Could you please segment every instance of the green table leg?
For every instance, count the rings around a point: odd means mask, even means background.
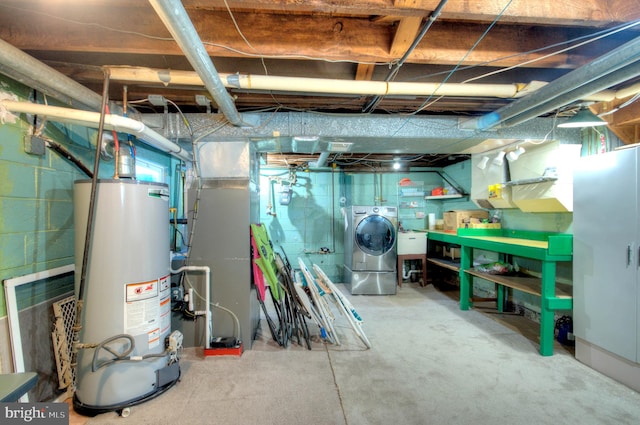
[[[471,261],[473,253],[473,248],[466,246],[461,246],[461,257],[459,274],[460,280],[460,310],[468,310],[471,304],[470,299],[472,292],[472,276],[465,272],[463,272],[471,267]]]
[[[505,287],[502,285],[496,284],[497,302],[497,309],[500,313],[504,312],[505,297]]]
[[[540,332],[540,354],[544,356],[553,356],[555,323],[554,310],[550,308],[549,302],[547,300],[555,297],[556,263],[551,261],[542,261],[542,282]]]

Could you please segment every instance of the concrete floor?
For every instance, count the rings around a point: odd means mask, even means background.
[[[556,344],[554,357],[543,357],[538,354],[538,326],[521,316],[495,314],[493,309],[477,307],[469,311],[459,311],[456,290],[448,292],[406,283],[395,296],[349,296],[342,285],[338,285],[350,298],[364,320],[364,329],[373,347],[368,350],[349,328],[345,319],[336,313],[336,325],[342,344],[338,346],[324,343],[316,336],[310,350],[295,344],[284,349],[275,344],[265,326],[251,349],[240,356],[204,357],[200,348],[185,349],[181,358],[182,378],[174,387],[157,398],[132,408],[130,416],[124,419],[112,412],[89,418],[73,416],[70,424],[262,424],[360,425],[365,424],[496,424],[637,424],[640,417],[640,394],[576,361],[572,350]],[[309,328],[317,335],[317,325]]]

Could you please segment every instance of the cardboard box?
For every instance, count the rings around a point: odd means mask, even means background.
[[[451,247],[443,246],[443,257],[447,258],[454,259],[460,258],[461,254],[460,248],[458,247]]]
[[[464,229],[466,223],[470,222],[473,217],[479,220],[488,219],[488,212],[483,210],[455,210],[451,211],[444,212],[444,231],[455,231],[462,226]]]
[[[501,227],[501,223],[476,223],[470,222],[468,228],[481,229],[500,229]]]

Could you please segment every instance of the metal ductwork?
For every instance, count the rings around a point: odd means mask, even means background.
[[[29,55],[0,39],[0,72],[19,82],[35,89],[46,95],[59,100],[75,108],[100,111],[102,100],[100,95],[73,80]]]
[[[327,165],[327,161],[330,154],[329,152],[325,151],[324,151],[320,153],[320,154],[317,161],[309,163],[309,166],[315,168],[319,168],[324,167]]]
[[[638,75],[638,66],[630,66],[640,60],[640,37],[639,37],[615,49],[588,64],[574,70],[544,86],[532,94],[515,101],[508,105],[481,117],[467,121],[462,125],[466,128],[484,130],[508,123],[511,125],[524,121],[527,116],[532,115],[537,116],[546,113],[580,98],[579,93],[586,91],[594,92],[599,90],[601,85],[609,85],[621,82]],[[605,79],[610,74],[614,77],[612,82]],[[586,85],[587,89],[579,89]],[[522,120],[518,119],[522,115]]]
[[[517,125],[551,111],[581,100],[588,100],[589,94],[608,88],[626,81],[640,75],[640,61],[634,63],[586,84],[579,86],[575,89],[532,108],[512,118],[506,120],[501,124],[504,126],[510,126]]]
[[[230,123],[236,126],[240,126],[244,124],[242,119],[234,104],[233,100],[226,90],[198,34],[181,2],[177,0],[150,0],[150,3],[173,37],[198,75],[224,115]]]

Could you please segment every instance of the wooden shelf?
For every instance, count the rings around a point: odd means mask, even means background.
[[[465,270],[465,273],[508,287],[527,293],[538,296],[542,296],[542,280],[539,278],[531,276],[521,276],[493,274],[476,270],[474,268]],[[572,298],[572,286],[565,283],[556,282],[555,287],[556,292],[555,296],[558,298]]]
[[[460,262],[458,261],[454,261],[442,258],[427,257],[427,262],[431,263],[440,267],[442,267],[456,272],[460,270]]]

